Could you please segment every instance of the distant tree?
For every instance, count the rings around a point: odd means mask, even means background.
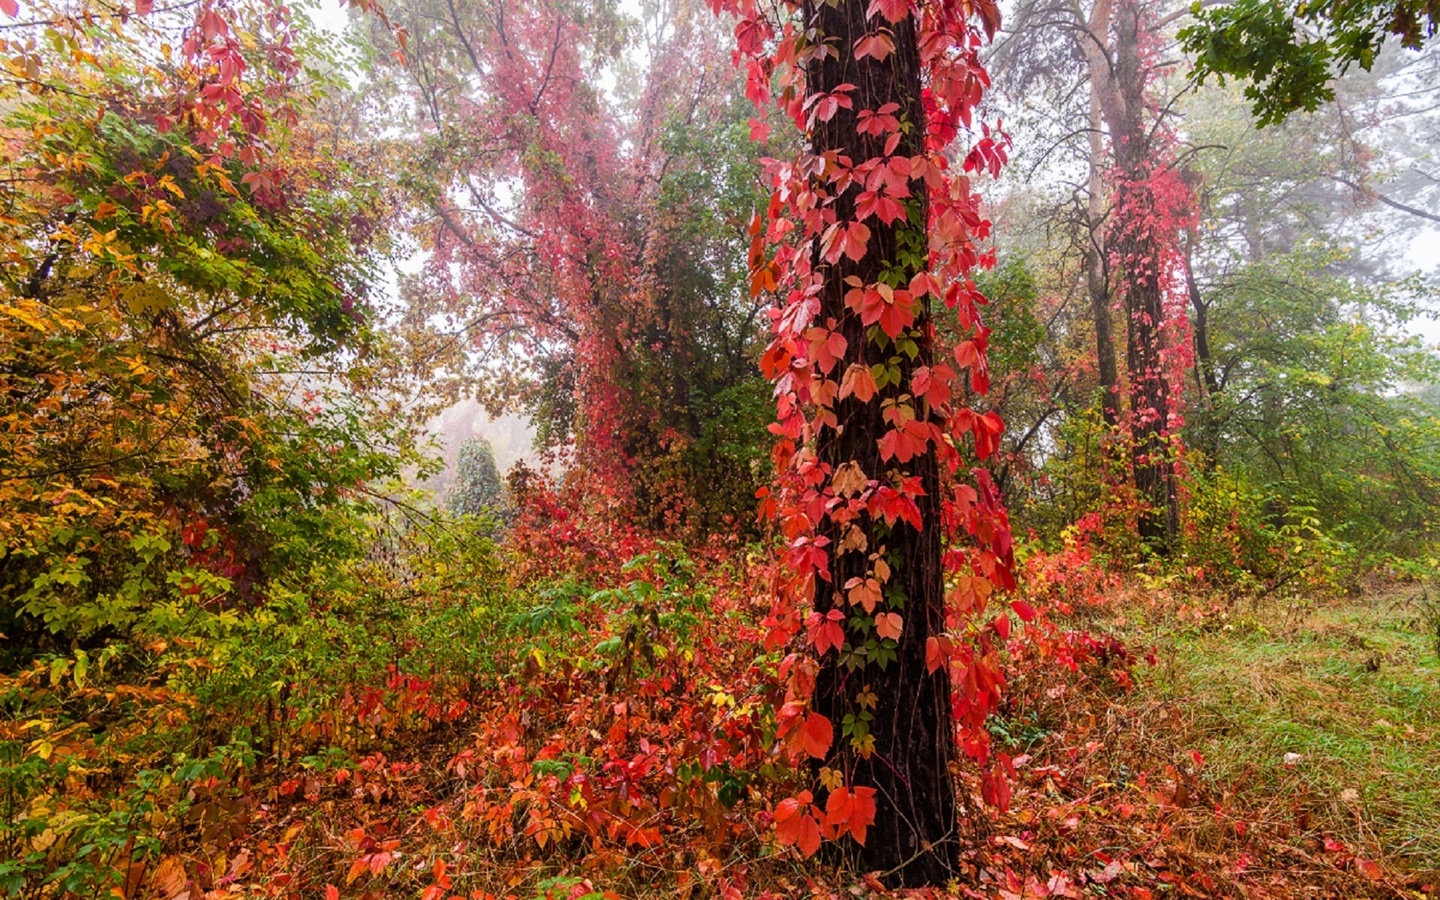
[[[427,264],[400,284],[409,311],[405,327],[443,321],[446,334],[432,343],[430,361],[453,376],[445,386],[479,400],[492,413],[522,409],[535,425],[537,450],[574,452],[571,503],[586,495],[616,520],[701,533],[752,521],[753,495],[764,470],[768,388],[755,372],[767,301],[750,293],[746,224],[765,198],[751,160],[749,108],[719,29],[696,0],[646,0],[632,21],[614,3],[537,0],[507,4],[469,0],[398,0],[389,11],[407,30],[406,65],[376,66],[377,79],[393,78],[396,102],[385,104],[384,125],[410,137],[396,177]],[[724,422],[753,440],[722,440]],[[393,36],[377,24],[378,54]],[[613,68],[621,74],[614,91],[604,85]],[[627,49],[638,49],[646,65],[626,58]]]
[[[506,501],[504,485],[496,463],[492,446],[486,439],[477,437],[466,440],[461,446],[456,466],[455,480],[449,492],[446,505],[457,514],[499,516],[503,511]]]
[[[1058,106],[1070,132],[1060,143],[1084,135],[1085,147],[1078,148],[1086,178],[1071,191],[1070,226],[1080,226],[1074,243],[1081,248],[1083,275],[1091,313],[1102,420],[1109,431],[1125,439],[1110,444],[1119,456],[1124,445],[1134,490],[1145,508],[1138,522],[1138,534],[1161,549],[1173,542],[1179,528],[1179,493],[1175,479],[1172,425],[1178,419],[1177,348],[1187,327],[1183,308],[1171,302],[1182,233],[1193,216],[1193,200],[1181,167],[1180,137],[1172,120],[1172,104],[1164,94],[1164,76],[1173,63],[1158,52],[1173,16],[1165,4],[1123,0],[1096,0],[1089,4],[1056,5],[1044,0],[1029,0],[1016,8],[1012,35],[997,52],[997,68],[1019,83],[1012,90],[1058,81],[1068,98]],[[1123,315],[1124,361],[1116,358],[1114,313]]]
[[[1393,36],[1404,48],[1419,49],[1440,30],[1440,5],[1433,0],[1329,0],[1315,3],[1285,4],[1262,0],[1240,0],[1214,9],[1197,11],[1198,23],[1179,32],[1185,50],[1196,55],[1192,79],[1200,83],[1211,74],[1250,80],[1245,93],[1261,126],[1276,124],[1298,110],[1314,111],[1336,96],[1330,80],[1356,62],[1368,72],[1374,64],[1382,45]]]

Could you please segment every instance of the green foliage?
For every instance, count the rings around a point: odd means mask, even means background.
[[[43,71],[77,90],[37,95],[4,87],[5,167],[23,175],[0,186],[7,211],[0,228],[0,365],[0,506],[0,628],[8,637],[0,667],[21,668],[34,653],[98,647],[196,615],[264,605],[270,585],[297,571],[324,571],[360,552],[365,487],[417,462],[408,422],[379,388],[392,351],[366,298],[382,243],[376,239],[375,196],[324,129],[311,123],[270,122],[263,154],[236,127],[230,152],[218,153],[162,115],[166,85],[147,82],[144,24],[116,22],[101,55],[50,55]],[[268,56],[249,46],[256,78],[244,90],[260,91]],[[292,111],[313,112],[318,96],[291,94]]]
[[[307,567],[296,566],[270,584],[265,600],[251,609],[212,610],[176,602],[160,605],[124,642],[112,641],[98,654],[43,655],[14,676],[0,677],[0,847],[9,861],[0,870],[0,888],[12,896],[48,884],[95,897],[118,875],[117,851],[142,859],[172,845],[185,828],[218,828],[258,765],[294,764],[321,770],[389,747],[395,735],[438,728],[462,713],[468,692],[523,657],[530,640],[505,641],[525,597],[506,588],[497,551],[471,518],[433,519],[394,505],[385,513],[360,505],[328,510],[330,532],[351,532],[356,540],[347,554],[334,547]]]
[[[1440,380],[1440,358],[1404,331],[1427,298],[1417,281],[1365,288],[1328,268],[1342,257],[1321,248],[1302,248],[1294,253],[1242,268],[1213,292],[1210,327],[1215,373],[1221,389],[1191,413],[1186,440],[1212,464],[1229,470],[1269,498],[1263,504],[1282,512],[1308,510],[1320,529],[1368,554],[1416,553],[1435,537],[1440,506],[1440,416],[1405,390]]]
[[[1314,591],[1329,592],[1350,587],[1361,562],[1355,548],[1343,539],[1343,529],[1327,529],[1314,508],[1288,496],[1250,485],[1243,476],[1223,469],[1193,474],[1189,481],[1183,538],[1176,563],[1181,566],[1197,566],[1212,579],[1263,594],[1281,592],[1285,597]]]
[[[470,438],[461,445],[456,464],[455,477],[447,498],[448,509],[457,514],[503,518],[506,504],[505,489],[490,443],[482,438]]]
[[[1430,0],[1328,0],[1295,5],[1264,0],[1241,0],[1205,10],[1198,2],[1192,7],[1198,22],[1180,31],[1183,48],[1196,56],[1191,78],[1199,83],[1212,74],[1250,80],[1245,92],[1260,126],[1275,125],[1297,110],[1314,111],[1335,97],[1331,79],[1337,68],[1342,73],[1355,62],[1368,72],[1387,37],[1395,36],[1403,47],[1418,49],[1440,29],[1440,9]]]

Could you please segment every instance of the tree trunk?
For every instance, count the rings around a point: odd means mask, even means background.
[[[1171,404],[1163,359],[1164,293],[1160,270],[1165,251],[1153,227],[1143,221],[1159,207],[1151,188],[1152,129],[1146,119],[1146,75],[1140,53],[1142,9],[1137,0],[1123,0],[1116,14],[1113,59],[1115,92],[1108,104],[1103,104],[1118,173],[1111,238],[1122,268],[1123,292],[1128,320],[1127,361],[1129,384],[1133,474],[1136,490],[1147,507],[1138,521],[1140,536],[1164,549],[1178,532],[1178,499],[1167,431]]]
[[[1111,0],[1097,0],[1085,30],[1077,30],[1076,39],[1086,59],[1090,85],[1088,142],[1089,146],[1086,223],[1089,241],[1085,262],[1087,285],[1095,334],[1102,417],[1106,428],[1112,431],[1119,423],[1119,380],[1114,345],[1111,309],[1111,296],[1105,235],[1106,203],[1103,166],[1106,155],[1104,145],[1102,97],[1112,90],[1110,64],[1105,52],[1111,17]]]
[[[1216,403],[1222,390],[1217,376],[1208,333],[1208,314],[1209,304],[1204,298],[1193,273],[1193,256],[1196,240],[1193,230],[1187,241],[1185,264],[1186,288],[1194,315],[1191,323],[1195,356],[1197,390],[1201,396],[1204,416],[1199,429],[1200,439],[1199,447],[1206,470],[1213,468],[1218,447],[1218,425]]]
[[[895,658],[884,663],[864,649],[875,637],[852,627],[846,637],[861,653],[824,654],[812,703],[835,725],[835,738],[825,765],[844,775],[846,785],[876,788],[876,818],[863,847],[846,837],[837,847],[848,863],[859,871],[881,871],[892,885],[940,885],[956,876],[958,861],[956,787],[951,770],[957,754],[948,666],[927,672],[926,640],[944,629],[938,461],[933,447],[906,464],[881,459],[877,442],[890,428],[882,416],[882,401],[902,391],[892,384],[866,403],[851,396],[835,403],[836,426],[819,428],[815,446],[820,461],[835,468],[855,462],[868,477],[887,483],[895,476],[918,478],[925,492],[919,499],[922,527],[918,530],[900,520],[893,528],[864,515],[852,525],[864,535],[865,551],[831,553],[833,580],[818,587],[814,608],[822,614],[837,607],[852,617],[861,612],[838,595],[849,578],[867,575],[870,553],[881,552],[893,572],[885,585],[887,609],[899,609],[904,623]],[[892,26],[895,48],[883,61],[853,58],[855,41],[876,29],[866,17],[866,0],[807,0],[803,8],[806,26],[839,53],[818,55],[806,65],[807,94],[828,93],[845,84],[855,85],[852,106],[813,128],[811,153],[837,153],[857,163],[884,156],[885,135],[859,134],[857,114],[894,102],[903,130],[896,157],[919,154],[925,118],[921,102],[920,63],[913,16]],[[926,259],[927,214],[923,183],[912,181],[906,217],[885,226],[877,216],[866,221],[872,232],[863,258],[827,265],[817,255],[813,265],[823,276],[819,325],[833,319],[848,343],[837,372],[856,362],[868,366],[898,358],[906,385],[913,369],[933,363],[933,330],[927,302],[908,333],[919,351],[910,359],[874,327],[867,329],[844,301],[846,277],[857,276],[864,284],[906,285]],[[852,218],[861,185],[851,185],[836,199],[837,220]],[[824,528],[833,549],[856,537],[849,527],[827,519]],[[874,739],[873,752],[863,753],[866,733]],[[918,416],[935,416],[922,406]]]

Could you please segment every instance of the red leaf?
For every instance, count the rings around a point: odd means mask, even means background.
[[[840,787],[831,792],[826,803],[826,823],[832,836],[836,837],[847,831],[861,846],[865,843],[867,827],[874,822],[876,810],[875,789],[870,787],[858,787],[851,789]]]
[[[1379,882],[1382,878],[1382,871],[1374,861],[1357,856],[1354,861],[1356,866],[1367,878],[1373,882]]]
[[[843,255],[857,261],[864,256],[870,235],[870,229],[861,222],[833,223],[821,237],[821,249],[826,261],[834,265]]]
[[[799,846],[802,853],[806,858],[813,856],[819,849],[821,842],[821,835],[818,821],[812,815],[804,815],[801,821],[802,829],[799,838]]]
[[[803,728],[804,747],[807,753],[814,758],[823,759],[831,745],[833,738],[833,728],[829,719],[819,713],[811,712],[807,715]]]
[[[875,788],[861,786],[854,788],[852,792],[851,814],[849,825],[852,836],[859,844],[864,845],[866,838],[866,830],[868,826],[874,823],[876,815]]]
[[[1026,622],[1032,622],[1036,617],[1036,613],[1032,606],[1025,602],[1020,600],[1016,600],[1011,603],[1012,608],[1021,619]]]
[[[894,23],[900,21],[910,14],[910,0],[872,0],[867,12],[867,16],[874,17],[877,12],[884,16],[888,21]]]
[[[1010,783],[1000,766],[996,765],[982,780],[981,791],[983,801],[994,807],[1002,813],[1008,811],[1012,794]]]
[[[890,36],[882,31],[877,31],[861,38],[856,41],[854,47],[854,58],[858,60],[868,56],[873,58],[878,62],[882,62],[894,49],[894,43]]]
[[[818,654],[822,656],[832,647],[837,650],[842,649],[844,642],[844,633],[840,623],[843,619],[843,614],[838,610],[831,609],[823,618],[818,612],[812,612],[807,619],[811,640]]]
[[[0,12],[11,18],[18,18],[19,7],[17,0],[0,0]]]
[[[809,811],[813,798],[809,791],[802,791],[797,798],[788,798],[777,804],[774,817],[777,837],[782,846],[798,845],[804,857],[812,856],[819,848],[821,840],[819,824]]]
[[[817,326],[810,329],[807,333],[809,343],[811,360],[819,365],[821,372],[827,375],[844,355],[847,345],[845,337],[838,331],[831,331],[825,328]]]

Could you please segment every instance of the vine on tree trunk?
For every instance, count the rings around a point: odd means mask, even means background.
[[[761,365],[775,386],[778,485],[762,491],[762,513],[775,519],[786,545],[766,623],[770,647],[793,649],[781,667],[789,689],[778,715],[780,740],[795,760],[810,759],[815,783],[776,809],[777,837],[811,855],[829,838],[854,867],[882,872],[899,885],[937,884],[955,876],[958,860],[955,772],[959,750],[987,769],[984,797],[1002,807],[1009,801],[1004,758],[992,758],[985,721],[998,704],[1003,678],[997,655],[1011,620],[990,605],[995,590],[1013,587],[1009,520],[983,462],[995,453],[1003,425],[998,415],[970,403],[988,390],[987,331],[971,272],[994,261],[971,176],[999,173],[1008,145],[1002,130],[974,120],[988,78],[977,51],[999,25],[995,3],[890,0],[789,3],[783,21],[771,20],[750,0],[711,0],[716,10],[736,13],[737,60],[748,72],[747,93],[761,111],[751,130],[764,135],[770,106],[791,118],[807,139],[796,160],[766,162],[773,189],[769,207],[752,222],[752,293],[772,292],[773,337]],[[958,317],[962,337],[953,347],[939,346],[933,320],[944,308]],[[950,150],[963,131],[970,146],[956,157]]]

